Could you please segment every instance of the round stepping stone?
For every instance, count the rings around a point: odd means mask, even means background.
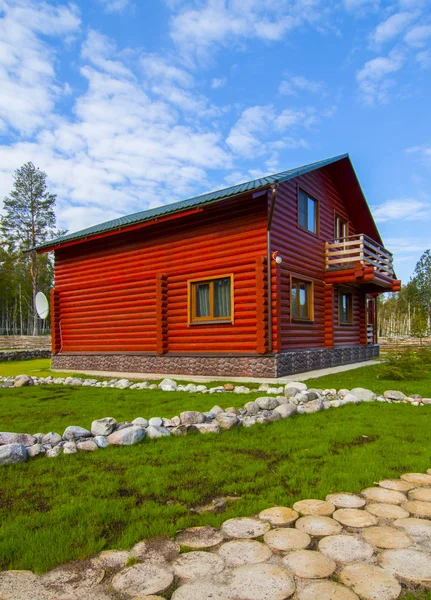
[[[218,554],[220,555],[227,565],[235,567],[247,564],[254,564],[264,562],[272,556],[272,550],[265,544],[252,540],[243,541],[241,540],[234,540],[223,544],[222,544],[218,550]],[[269,532],[264,535],[268,535],[272,532]]]
[[[431,538],[431,521],[426,520],[418,518],[407,518],[394,521],[393,526],[401,528],[409,535],[415,537],[422,537]]]
[[[259,513],[259,519],[266,521],[273,525],[283,526],[287,526],[291,525],[298,519],[299,515],[296,511],[290,508],[282,507],[272,507],[274,508],[265,509]]]
[[[339,509],[332,515],[336,520],[343,525],[354,528],[360,528],[372,526],[377,524],[377,519],[373,515],[368,512],[364,510],[354,509]]]
[[[183,580],[183,582],[190,582],[202,578],[209,578],[211,575],[222,572],[225,567],[224,560],[216,554],[202,551],[196,551],[183,554],[177,558],[172,565],[175,575]]]
[[[409,483],[413,483],[417,486],[423,485],[424,486],[431,486],[431,474],[413,473],[409,473],[401,476],[401,479]]]
[[[345,563],[365,561],[369,560],[374,555],[374,548],[364,541],[350,535],[337,535],[323,538],[318,545],[318,549],[326,556],[337,562]]]
[[[415,484],[409,483],[405,481],[398,479],[386,479],[388,480],[383,480],[379,482],[379,486],[388,489],[403,492],[407,492],[415,487]]]
[[[326,581],[319,581],[311,584],[298,593],[298,600],[359,600],[359,597],[351,590],[343,585],[334,582]]]
[[[358,563],[346,566],[341,572],[339,576],[340,582],[349,587],[364,600],[396,600],[399,596],[401,592],[401,586],[394,577],[383,569],[372,565]]]
[[[398,505],[389,504],[383,503],[374,503],[366,506],[365,510],[366,510],[376,517],[383,519],[401,519],[409,517],[409,513],[405,509]]]
[[[423,502],[415,500],[411,500],[404,503],[402,507],[415,517],[426,518],[431,518],[431,502]]]
[[[231,579],[229,585],[229,590],[232,594],[235,600],[284,600],[292,596],[295,591],[295,585],[293,577],[283,568],[276,565],[266,564],[248,565],[240,567],[233,570]],[[190,596],[188,600],[195,600],[195,596]]]
[[[264,535],[270,528],[270,524],[253,518],[241,517],[243,518],[236,518],[230,519],[224,522],[221,528],[222,532],[229,537],[247,539],[256,538]]]
[[[323,537],[331,535],[335,535],[341,532],[342,528],[340,524],[332,518],[321,516],[305,516],[297,520],[295,524],[296,528],[310,535],[318,537]]]
[[[361,536],[370,544],[378,548],[389,549],[396,549],[405,548],[409,546],[413,543],[411,538],[405,533],[393,527],[385,526],[379,526],[375,527],[372,527],[365,529]]]
[[[403,550],[389,550],[381,554],[379,558],[379,562],[383,568],[394,575],[408,581],[419,584],[431,584],[431,556],[413,549],[405,549]]]
[[[311,542],[310,536],[306,533],[297,529],[283,528],[275,529],[268,532],[264,535],[264,542],[274,551],[292,551],[307,548]]]
[[[0,598],[3,600],[53,600],[53,594],[43,587],[38,577],[29,571],[5,571],[0,573]]]
[[[138,564],[124,569],[115,576],[112,581],[112,586],[116,591],[134,596],[155,594],[162,593],[168,589],[173,583],[174,577],[172,570],[167,568],[152,564]]]
[[[426,488],[422,487],[423,488],[417,488],[413,490],[408,493],[409,500],[415,500],[425,502],[431,502],[431,486],[430,488]]]
[[[178,588],[172,595],[172,600],[229,600],[235,600],[233,593],[231,593],[227,587],[213,584],[209,582],[195,582],[197,583],[186,584]]]
[[[126,563],[130,555],[128,551],[120,550],[109,550],[100,552],[93,560],[92,558],[92,563],[97,566],[103,568],[114,568],[123,567]]]
[[[361,493],[369,500],[376,502],[381,502],[389,504],[401,504],[406,501],[406,496],[401,492],[378,487],[365,488]]]
[[[299,550],[291,552],[284,557],[283,562],[290,571],[297,577],[311,579],[325,578],[330,576],[336,570],[336,563],[331,559],[320,552],[308,550]]]
[[[225,539],[218,529],[208,526],[204,526],[200,527],[195,527],[187,529],[177,536],[176,540],[180,545],[182,547],[186,547],[198,550],[213,547],[221,543]]]
[[[305,516],[309,515],[324,516],[331,516],[335,509],[334,505],[326,501],[311,499],[301,501],[297,502],[293,505],[293,509],[298,512]]]
[[[338,508],[361,508],[367,503],[364,499],[354,494],[344,493],[340,493],[336,494],[331,494],[326,497],[326,500],[330,503],[334,505]]]

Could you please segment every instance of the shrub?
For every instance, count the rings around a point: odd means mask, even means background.
[[[431,354],[426,356],[410,350],[399,353],[388,353],[386,356],[385,361],[381,366],[378,375],[378,379],[407,380],[420,379],[423,375],[423,371],[427,363],[423,360],[429,360]]]

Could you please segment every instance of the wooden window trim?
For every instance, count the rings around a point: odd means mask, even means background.
[[[319,239],[320,233],[320,204],[319,200],[307,191],[307,189],[299,185],[297,187],[297,224],[298,228],[307,233]],[[311,199],[316,203],[315,224],[316,232],[310,231],[309,229],[305,228],[300,224],[299,217],[300,213],[299,208],[300,192],[303,192]]]
[[[196,278],[187,281],[188,309],[188,326],[221,324],[234,324],[234,276],[233,272],[228,274],[209,277]],[[220,279],[226,279],[230,277],[231,285],[231,317],[222,316],[224,317],[196,317],[195,310],[195,294],[193,294],[193,286],[197,283],[210,283]],[[214,287],[210,285],[210,306],[213,306],[213,292],[211,293]]]
[[[350,226],[349,219],[347,219],[338,213],[334,211],[334,239],[337,239],[337,218],[340,219],[346,223],[346,234],[345,238],[349,236]]]
[[[291,322],[299,323],[310,324],[314,323],[314,280],[304,277],[290,274],[290,318]],[[305,318],[297,317],[293,316],[292,305],[292,296],[293,282],[298,281],[302,283],[307,283],[310,287],[310,291],[308,301],[308,306],[309,318]]]
[[[338,322],[339,326],[345,327],[343,326],[352,327],[354,324],[354,317],[353,304],[354,300],[353,293],[350,291],[343,290],[339,290],[338,299]],[[347,295],[351,297],[350,308],[348,317],[351,319],[347,321],[341,321],[341,316],[342,296]]]

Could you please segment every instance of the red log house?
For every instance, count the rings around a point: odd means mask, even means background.
[[[380,293],[401,289],[394,275],[392,254],[385,250],[348,155],[343,155],[208,194],[130,215],[51,240],[38,247],[38,252],[55,251],[55,284],[51,297],[53,367],[59,369],[237,376],[276,377],[369,359],[378,355],[375,300]]]

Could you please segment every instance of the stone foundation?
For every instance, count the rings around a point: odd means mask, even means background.
[[[270,378],[280,377],[302,372],[365,361],[379,356],[379,346],[351,347],[331,349],[324,348],[290,351],[268,356],[248,355],[219,355],[158,355],[136,354],[60,354],[52,356],[52,368],[56,370],[80,370],[137,373],[150,373],[230,377],[247,377]]]

